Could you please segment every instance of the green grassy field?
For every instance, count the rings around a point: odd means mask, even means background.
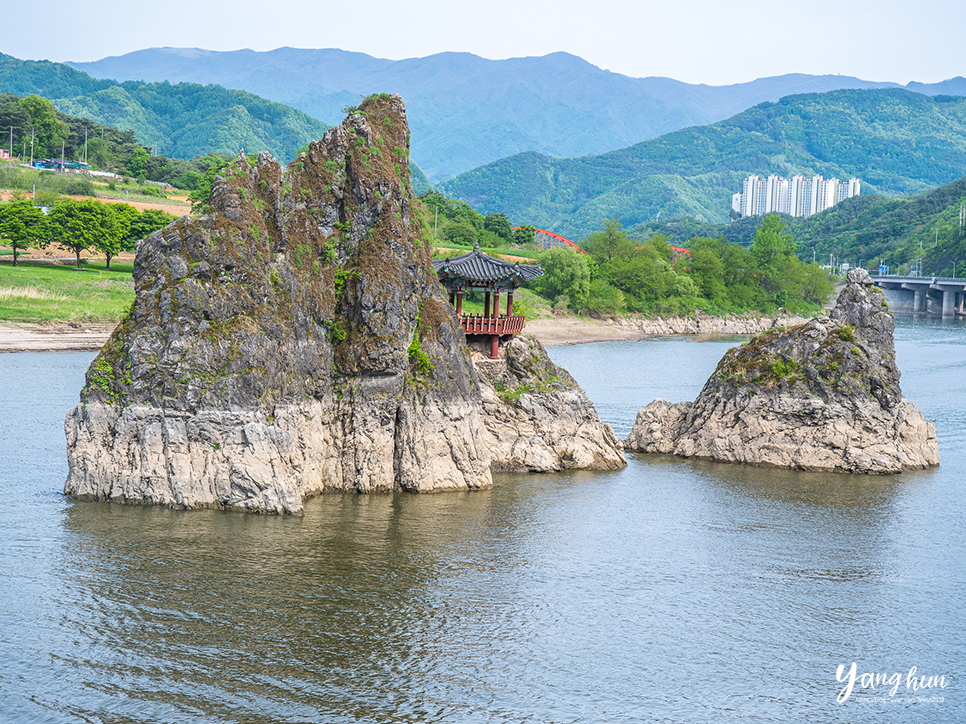
[[[133,264],[112,264],[112,271],[106,271],[103,264],[90,264],[85,270],[79,271],[69,266],[23,264],[17,267],[2,263],[0,267],[0,321],[30,322],[53,321],[82,321],[108,323],[118,321],[134,300],[134,284],[131,275]]]

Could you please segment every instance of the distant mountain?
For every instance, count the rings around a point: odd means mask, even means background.
[[[584,156],[619,149],[675,130],[719,121],[765,101],[775,101],[786,95],[856,88],[894,87],[898,84],[870,82],[846,76],[786,75],[726,86],[693,85],[662,77],[634,78],[603,70],[571,54],[560,52],[538,57],[489,60],[467,53],[448,53],[396,61],[335,49],[314,50],[282,48],[267,52],[244,50],[220,52],[189,48],[153,48],[97,61],[69,64],[102,79],[212,83],[245,90],[296,107],[330,124],[342,122],[342,108],[373,92],[395,92],[405,97],[412,134],[412,155],[434,183],[503,157],[529,151],[556,157]],[[938,84],[915,84],[917,93],[966,94],[966,79],[958,78]]]
[[[740,190],[743,178],[752,173],[791,176],[798,173],[845,179],[855,176],[862,180],[862,194],[878,193],[890,196],[924,190],[959,178],[966,169],[966,98],[947,95],[933,98],[901,89],[874,89],[788,96],[775,103],[764,103],[714,125],[684,129],[608,154],[561,160],[534,153],[518,154],[463,174],[441,185],[444,194],[466,201],[481,212],[502,211],[515,223],[528,223],[576,238],[602,227],[605,218],[617,218],[628,228],[654,219],[660,211],[665,219],[674,216],[700,216],[709,221],[728,221],[732,194]]]
[[[62,112],[126,130],[133,130],[142,143],[169,157],[188,159],[211,152],[234,154],[243,148],[248,152],[267,150],[285,162],[294,158],[297,149],[324,133],[328,126],[303,112],[243,91],[211,85],[134,82],[117,83],[110,80],[99,80],[63,64],[20,60],[0,53],[0,90],[21,96],[36,94],[51,100]]]

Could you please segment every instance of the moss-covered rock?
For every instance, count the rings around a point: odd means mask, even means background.
[[[456,319],[432,270],[429,246],[422,243],[408,175],[408,126],[402,101],[396,96],[371,96],[339,126],[331,129],[286,169],[265,153],[252,160],[242,155],[213,182],[209,214],[197,219],[185,217],[139,243],[135,266],[136,300],[132,311],[89,370],[80,405],[67,417],[69,472],[65,492],[87,499],[298,513],[304,497],[325,490],[432,490],[478,488],[491,484],[478,381]],[[410,350],[415,341],[418,350],[416,370]]]
[[[934,428],[901,393],[893,343],[894,320],[865,270],[853,270],[829,318],[816,319],[801,325],[769,331],[726,353],[694,403],[671,404],[658,400],[643,409],[624,445],[629,449],[768,466],[844,472],[890,473],[939,465],[939,454]]]

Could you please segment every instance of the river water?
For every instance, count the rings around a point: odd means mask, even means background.
[[[327,495],[309,502],[303,519],[208,511],[186,512],[68,501],[61,492],[66,470],[62,417],[76,402],[90,353],[0,354],[0,722],[729,722],[953,722],[966,720],[966,501],[966,326],[907,318],[896,329],[903,390],[937,426],[943,465],[937,470],[882,478],[798,473],[634,455],[623,472],[498,477],[492,491],[435,495]],[[677,338],[553,348],[552,357],[571,371],[622,437],[639,409],[653,398],[692,400],[732,340],[703,341]],[[855,662],[857,683],[841,704],[837,667]],[[919,676],[943,676],[944,688],[912,690],[910,668]],[[889,683],[863,689],[863,673],[885,675]]]

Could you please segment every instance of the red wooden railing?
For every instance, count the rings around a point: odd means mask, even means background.
[[[485,317],[481,315],[460,315],[461,325],[465,334],[500,335],[517,334],[523,331],[525,320],[524,316]]]

